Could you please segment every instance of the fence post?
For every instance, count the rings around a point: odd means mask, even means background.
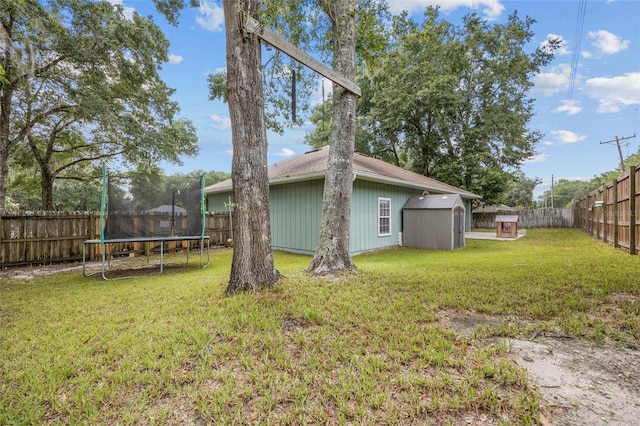
[[[595,221],[593,207],[594,203],[591,200],[592,194],[591,196],[591,192],[588,196],[587,201],[589,208],[589,236],[590,234],[593,238],[594,237],[593,232],[593,224]]]
[[[609,188],[605,183],[603,194],[603,204],[602,208],[603,224],[603,240],[608,243],[608,213]]]
[[[613,241],[613,246],[617,249],[619,246],[619,222],[618,199],[618,181],[616,177],[613,181]]]
[[[629,172],[629,180],[630,178],[629,187],[630,187],[629,194],[630,207],[629,240],[629,254],[636,254],[636,186],[636,165],[630,167]]]

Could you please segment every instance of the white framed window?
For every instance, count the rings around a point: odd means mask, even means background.
[[[378,198],[378,236],[387,236],[391,235],[391,198]]]

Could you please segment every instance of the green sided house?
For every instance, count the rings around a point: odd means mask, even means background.
[[[402,242],[403,221],[403,207],[412,196],[426,194],[458,194],[465,206],[465,229],[471,229],[471,200],[482,198],[475,194],[356,152],[353,160],[353,186],[350,227],[350,250],[352,255],[385,247],[396,246]],[[323,147],[269,166],[270,196],[270,207],[273,248],[292,252],[313,254],[316,248],[319,232],[324,180],[327,164],[329,148]],[[233,193],[231,179],[206,187],[207,210],[211,212],[228,212]]]

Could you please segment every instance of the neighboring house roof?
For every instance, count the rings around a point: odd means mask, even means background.
[[[514,208],[503,204],[499,204],[501,205],[488,205],[477,208],[473,210],[473,213],[487,213],[508,212],[514,212],[518,210]]]
[[[480,199],[481,196],[410,171],[380,160],[358,153],[354,153],[353,164],[353,171],[356,179],[372,181],[442,193],[456,193],[467,199]],[[329,151],[329,146],[323,147],[269,166],[268,171],[270,185],[282,184],[292,182],[308,180],[324,177],[326,171]],[[232,187],[232,180],[228,179],[205,188],[205,194],[209,194],[230,191]]]
[[[173,206],[173,208],[172,209],[172,205],[162,205],[146,211],[148,212],[165,213],[171,213],[172,211],[176,213],[186,213],[187,211],[186,209],[177,205]]]

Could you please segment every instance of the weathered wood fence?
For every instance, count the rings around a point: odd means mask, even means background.
[[[628,249],[630,254],[637,254],[639,249],[640,235],[637,207],[640,200],[640,163],[631,167],[624,173],[610,182],[591,192],[581,199],[578,205],[579,211],[579,227],[584,231],[597,238],[610,243],[614,246]]]
[[[579,226],[578,215],[578,210],[573,208],[544,208],[540,209],[523,210],[512,213],[472,213],[472,228],[495,228],[495,223],[496,215],[503,214],[518,214],[518,228],[567,228]]]
[[[83,250],[83,241],[100,238],[99,228],[100,212],[20,212],[16,213],[6,212],[0,215],[0,269],[12,266],[44,264],[78,261],[82,260]],[[223,245],[230,238],[229,217],[227,213],[207,213],[205,217],[205,234],[209,236],[211,245]],[[139,252],[144,249],[123,242],[122,247],[115,247],[113,251],[124,252]],[[92,260],[100,250],[100,245],[87,245],[87,257]]]

